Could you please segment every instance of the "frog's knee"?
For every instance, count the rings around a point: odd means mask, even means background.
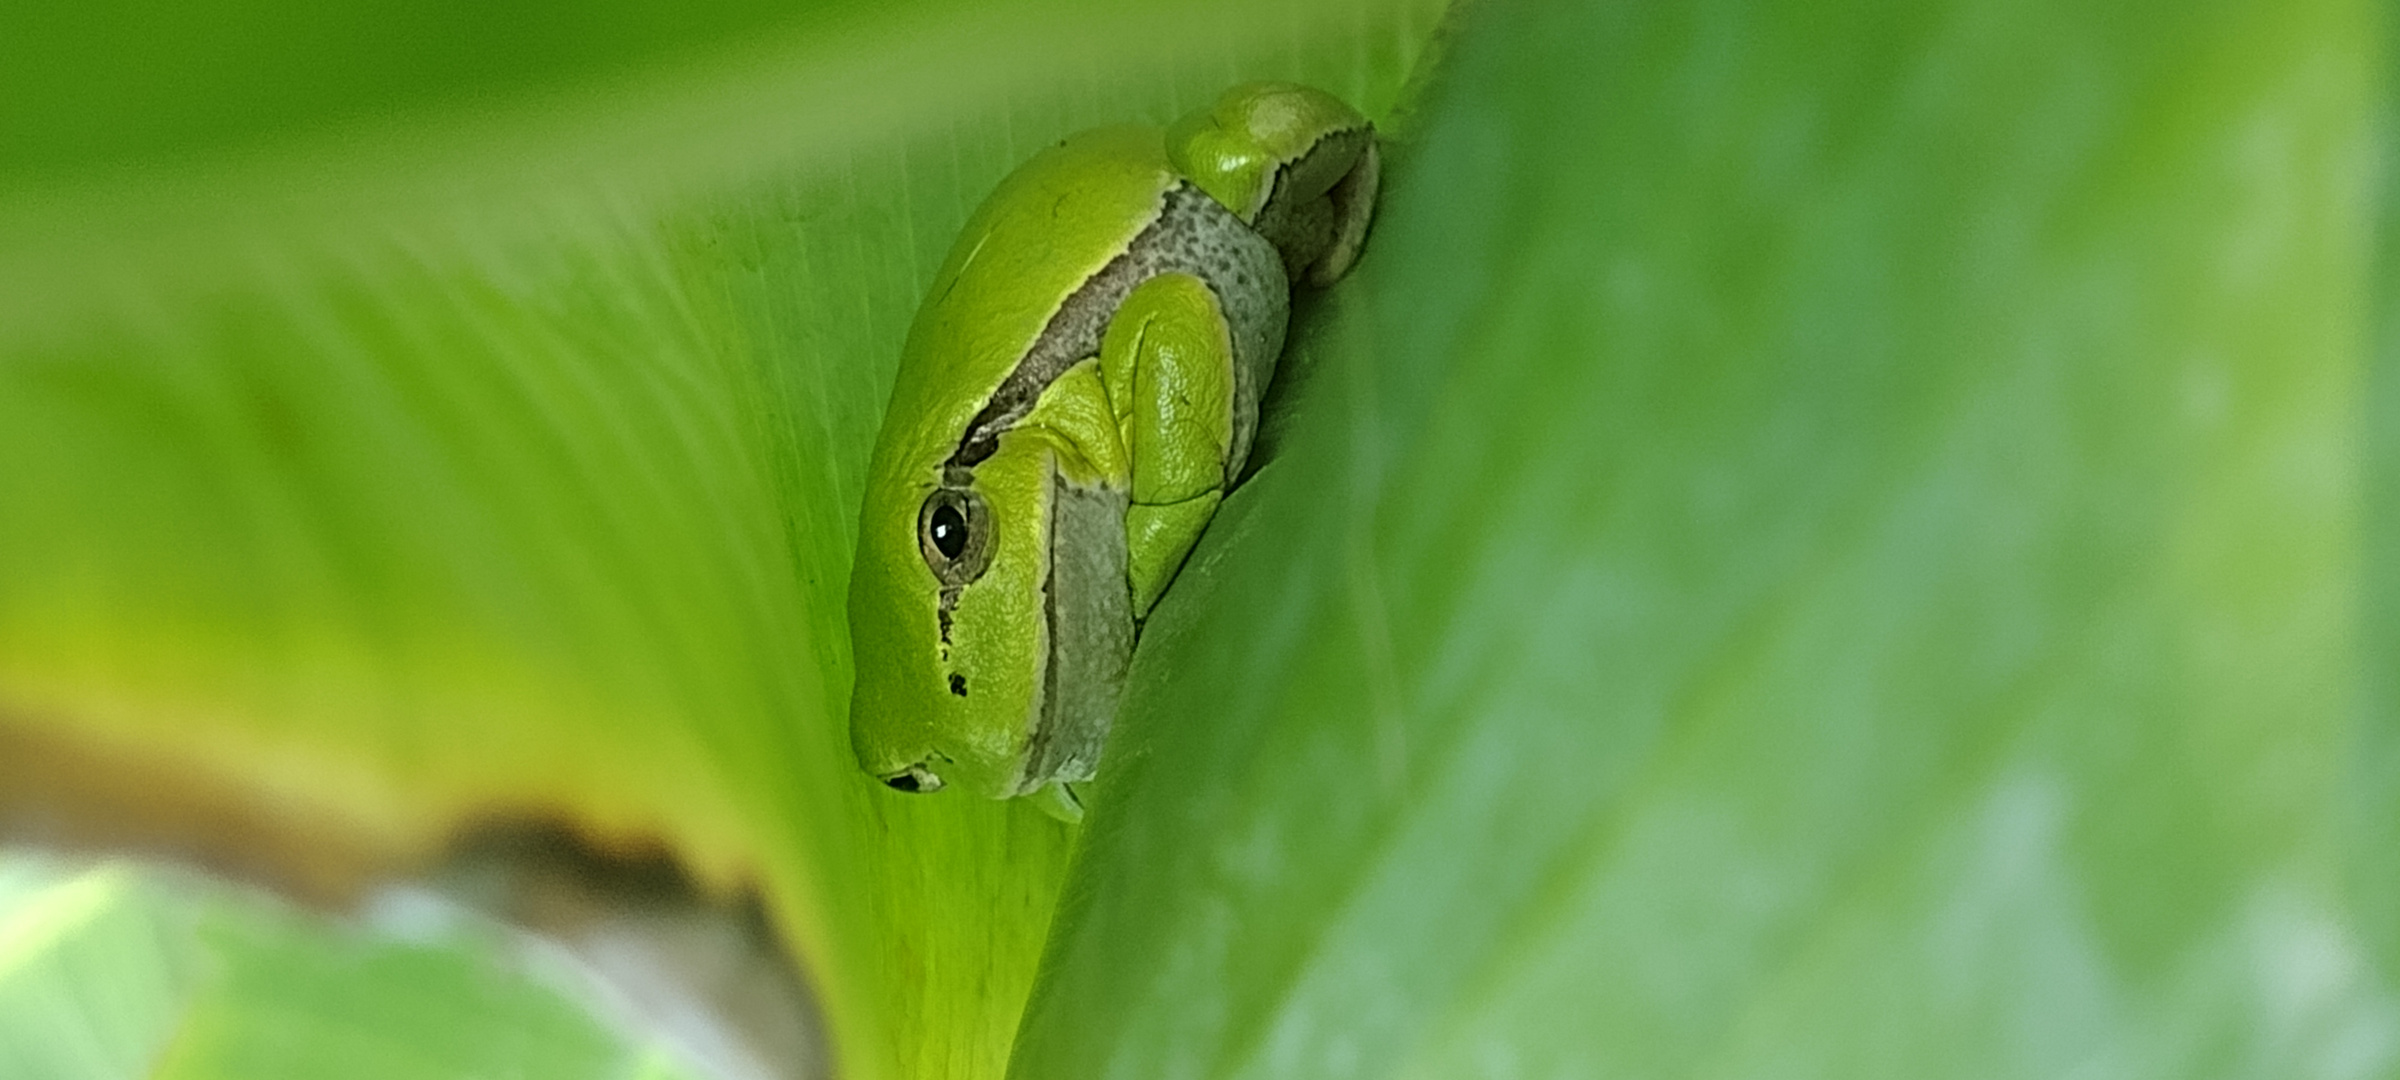
[[[1361,114],[1328,93],[1289,83],[1249,83],[1229,89],[1211,107],[1188,116],[1169,129],[1166,148],[1176,169],[1276,245],[1292,278],[1323,286],[1340,277],[1355,259],[1364,238],[1380,177],[1372,126]]]

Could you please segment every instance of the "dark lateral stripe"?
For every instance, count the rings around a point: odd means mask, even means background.
[[[1049,782],[1084,780],[1092,775],[1114,717],[1136,634],[1130,594],[1126,586],[1128,553],[1124,539],[1125,493],[1116,490],[1078,487],[1051,468],[1051,544],[1043,589],[1046,647],[1040,704],[1031,716],[1023,772],[1018,780],[1018,793],[1028,793]]]
[[[1248,307],[1235,299],[1289,289],[1285,281],[1264,280],[1254,254],[1242,249],[1261,242],[1257,235],[1220,204],[1188,183],[1179,183],[1164,194],[1161,213],[1128,247],[1071,293],[1024,356],[968,426],[960,444],[945,464],[946,479],[983,461],[996,450],[999,437],[1023,419],[1046,389],[1073,364],[1098,354],[1107,325],[1127,296],[1141,283],[1161,273],[1190,272],[1202,278],[1230,310]]]

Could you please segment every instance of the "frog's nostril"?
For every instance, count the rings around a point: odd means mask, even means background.
[[[939,790],[942,786],[942,780],[921,766],[913,766],[907,770],[884,778],[884,784],[896,790],[909,793],[925,793]]]

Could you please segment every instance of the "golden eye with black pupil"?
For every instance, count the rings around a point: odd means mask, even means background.
[[[988,565],[995,537],[993,518],[987,503],[970,489],[945,487],[933,491],[921,506],[917,524],[920,551],[930,569],[945,586],[961,586],[979,578]]]

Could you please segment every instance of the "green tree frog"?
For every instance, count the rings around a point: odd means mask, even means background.
[[[1032,797],[1062,819],[1081,816],[1069,783],[1091,777],[1114,714],[1137,632],[1240,472],[1284,341],[1292,284],[1330,285],[1358,256],[1379,186],[1372,125],[1337,98],[1300,85],[1243,84],[1171,127],[1124,126],[1084,132],[1045,150],[1007,177],[970,219],[935,278],[910,330],[867,480],[849,608],[856,667],[851,740],[861,767],[892,788],[913,793],[953,788],[992,798]]]

